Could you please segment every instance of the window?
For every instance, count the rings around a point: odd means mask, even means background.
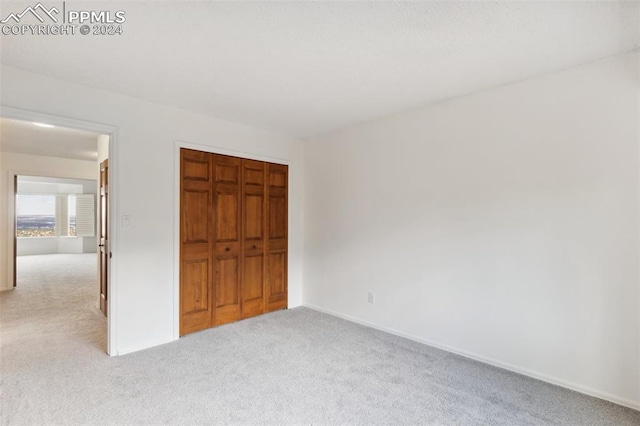
[[[45,237],[68,236],[95,236],[95,217],[94,198],[92,194],[17,194],[16,203],[16,237]]]
[[[56,195],[50,195],[17,194],[16,205],[17,220],[16,229],[16,233],[17,237],[43,237],[56,236]]]

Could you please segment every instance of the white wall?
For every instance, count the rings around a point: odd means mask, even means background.
[[[109,135],[99,135],[97,141],[97,161],[98,167],[104,160],[108,159],[109,151]],[[98,170],[98,176],[99,174],[99,168]]]
[[[640,408],[639,197],[639,108],[638,57],[630,54],[446,102],[425,109],[366,124],[306,144],[304,199],[305,266],[303,303],[429,343],[635,407]],[[369,291],[376,293],[376,304],[366,302]]]
[[[130,227],[115,229],[111,301],[115,304],[115,324],[112,317],[110,336],[113,354],[124,353],[172,341],[176,333],[175,302],[177,284],[175,272],[175,241],[174,227],[177,222],[175,188],[177,179],[176,158],[176,141],[182,141],[206,147],[219,148],[248,156],[258,156],[289,163],[290,176],[289,221],[289,307],[301,304],[302,252],[302,144],[291,138],[245,126],[100,90],[96,90],[4,66],[1,75],[1,105],[114,126],[117,130],[117,138],[109,143],[117,148],[115,156],[110,155],[110,168],[116,172],[110,187],[117,210],[111,224],[121,224],[121,215],[130,215]],[[4,246],[0,240],[2,259],[6,258]]]
[[[18,238],[16,247],[18,256],[44,254],[75,253],[83,253],[83,238],[69,237],[30,237],[28,238]]]

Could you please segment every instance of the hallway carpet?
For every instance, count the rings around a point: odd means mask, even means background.
[[[0,294],[0,330],[1,420],[3,425],[95,425],[223,424],[324,425],[354,424],[513,425],[640,425],[639,412],[474,361],[305,308],[281,311],[186,336],[179,341],[124,356],[110,358],[104,354],[106,323],[96,306],[97,292],[95,255],[60,255],[20,257],[20,281],[18,289]]]

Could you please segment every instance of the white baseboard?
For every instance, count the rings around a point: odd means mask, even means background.
[[[584,386],[529,369],[520,367],[492,358],[437,342],[420,338],[416,336],[393,329],[382,326],[357,318],[304,302],[302,306],[356,323],[395,335],[468,358],[546,382],[623,406],[640,411],[640,401],[633,401],[622,398]]]
[[[116,353],[109,356],[120,356],[125,355],[136,352],[152,348],[176,341],[177,339],[171,338],[164,340],[158,341],[151,343],[147,343],[140,345],[131,346],[122,348],[118,348]]]

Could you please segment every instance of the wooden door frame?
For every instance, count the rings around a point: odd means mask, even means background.
[[[107,158],[98,163],[99,172],[97,185],[98,189],[97,194],[97,206],[96,211],[97,221],[97,228],[96,237],[98,245],[97,249],[98,255],[98,262],[99,302],[100,311],[108,318],[108,291],[110,246],[109,237],[110,233],[109,226],[109,158]],[[103,175],[103,170],[106,171]]]
[[[10,267],[12,270],[13,277],[12,282],[12,287],[15,288],[17,287],[17,207],[18,185],[18,174],[14,173],[9,173],[10,179],[9,185],[13,185],[13,191],[8,192],[12,196],[12,200],[6,204],[12,204],[13,218],[12,223],[10,228],[11,230],[13,245],[13,251],[11,256],[12,260],[12,263]]]
[[[174,146],[174,274],[173,279],[174,283],[173,290],[173,340],[179,339],[180,335],[180,225],[180,169],[181,165],[180,160],[180,149],[185,148],[215,154],[225,155],[247,159],[285,165],[291,167],[291,161],[279,158],[260,155],[213,146],[203,145],[182,141],[175,141]],[[293,216],[291,210],[291,203],[288,203],[288,214],[289,222],[287,225],[290,230],[290,220]],[[291,187],[291,172],[288,176],[289,181],[287,186]],[[292,272],[288,269],[288,276]],[[290,268],[291,263],[288,263],[288,268]]]
[[[110,261],[110,274],[107,285],[111,297],[108,306],[107,331],[107,354],[111,356],[118,355],[117,340],[117,312],[118,298],[117,273],[118,258],[117,254],[117,229],[116,225],[118,184],[117,179],[117,164],[118,128],[114,126],[73,118],[26,110],[0,104],[0,116],[6,118],[34,122],[44,122],[56,126],[88,131],[108,135],[109,139],[108,156],[110,160],[109,175],[110,188],[109,209],[109,227],[110,251],[113,255]],[[8,183],[8,189],[9,199],[7,203],[8,213],[8,226],[7,257],[8,265],[6,278],[8,283],[13,283],[15,272],[13,266],[15,234],[14,217],[15,213],[14,198],[9,195],[13,193],[14,175],[30,175],[19,170],[9,170]],[[76,178],[76,176],[68,176],[63,172],[58,175],[47,173],[53,177]]]

